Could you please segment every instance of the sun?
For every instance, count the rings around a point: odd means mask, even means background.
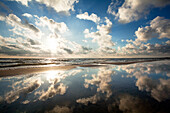
[[[54,38],[49,38],[46,43],[47,48],[52,52],[50,53],[56,53],[57,47],[57,40]]]

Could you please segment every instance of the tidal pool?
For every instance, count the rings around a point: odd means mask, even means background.
[[[0,77],[0,112],[3,113],[170,113],[170,61],[166,61],[160,61],[141,63],[132,64],[126,65],[108,65],[97,67],[80,67],[65,71],[55,70],[42,73],[23,75],[7,77]]]

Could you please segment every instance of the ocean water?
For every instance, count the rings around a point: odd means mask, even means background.
[[[77,66],[76,68],[68,70],[53,70],[40,73],[12,76],[0,77],[0,112],[3,113],[170,113],[170,59],[149,59],[0,59],[1,65],[1,69],[12,68],[27,68],[31,66],[45,66],[53,64],[57,65],[67,65],[90,64],[103,64],[100,66],[87,67],[83,67]],[[132,62],[136,61],[154,61],[152,62],[143,62],[124,65],[113,65],[109,62]]]
[[[0,66],[1,70],[2,68],[19,67],[32,67],[43,66],[47,66],[53,64],[55,66],[62,65],[81,65],[81,64],[85,65],[92,64],[96,65],[103,64],[125,62],[130,62],[147,61],[154,61],[165,60],[169,60],[170,58],[55,58],[57,59],[53,58],[0,58]]]

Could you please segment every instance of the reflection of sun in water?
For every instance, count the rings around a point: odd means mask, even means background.
[[[55,81],[57,78],[59,82],[59,80],[63,77],[62,76],[63,71],[53,70],[49,71],[47,71],[46,74],[46,78],[49,83],[51,83]]]
[[[50,53],[55,53],[57,48],[57,40],[54,38],[48,38],[47,43],[46,41],[47,44],[47,48],[52,52]]]

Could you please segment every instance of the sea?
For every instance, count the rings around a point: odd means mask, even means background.
[[[0,58],[0,113],[170,113],[170,58]],[[67,70],[52,70],[40,72],[14,75],[10,76],[2,76],[2,72],[5,70],[12,70],[14,71],[21,68],[23,71],[28,68],[44,67],[55,66],[69,66],[74,66],[75,67]]]
[[[166,60],[170,60],[170,58],[166,57],[168,58],[0,58],[0,68],[13,68],[17,67],[21,68],[21,67],[25,68],[30,67],[36,67],[49,66],[51,65],[56,66],[73,65],[96,65],[116,63],[118,64],[119,63],[133,62],[148,61],[155,61]]]

